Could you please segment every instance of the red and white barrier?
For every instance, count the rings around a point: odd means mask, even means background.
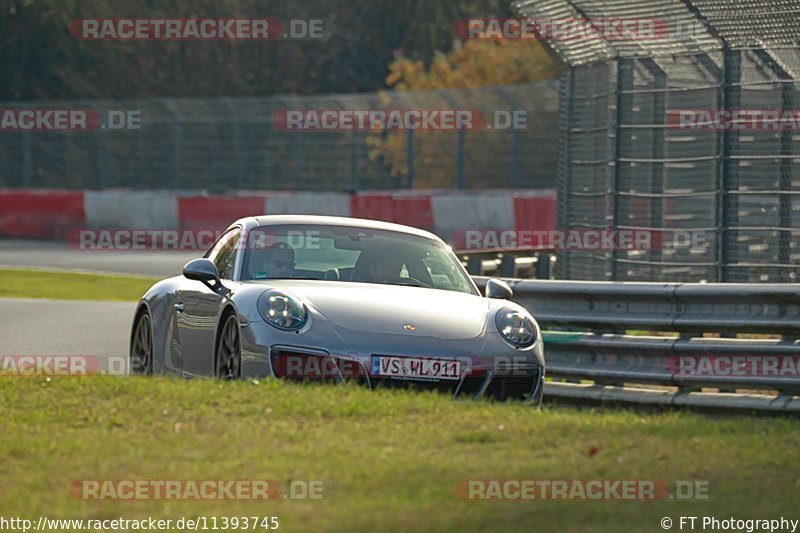
[[[464,232],[478,230],[536,230],[547,231],[556,229],[556,204],[554,191],[478,190],[466,191],[454,190],[374,191],[352,194],[323,192],[294,193],[253,191],[244,191],[225,196],[157,191],[131,191],[119,190],[78,192],[50,190],[0,190],[0,237],[61,239],[71,232],[83,229],[143,229],[222,230],[235,220],[247,216],[270,214],[310,214],[348,216],[393,222],[431,230],[457,248],[463,247]]]
[[[0,190],[0,236],[9,237],[60,239],[65,237],[70,230],[85,227],[84,193],[52,190]]]

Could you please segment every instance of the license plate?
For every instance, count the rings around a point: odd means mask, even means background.
[[[387,356],[373,356],[371,360],[371,375],[405,379],[455,380],[460,379],[462,374],[462,362],[458,360],[442,359]]]

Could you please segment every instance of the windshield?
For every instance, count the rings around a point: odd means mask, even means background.
[[[275,279],[314,279],[338,282],[357,282],[414,286],[477,294],[461,264],[444,244],[424,237],[398,232],[344,226],[312,225],[261,226],[249,232],[241,274],[241,281]]]

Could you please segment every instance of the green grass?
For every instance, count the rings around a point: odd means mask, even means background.
[[[0,378],[0,516],[76,518],[98,518],[278,516],[284,531],[324,530],[662,531],[659,522],[665,515],[676,521],[681,515],[753,518],[798,517],[800,426],[795,419],[716,418],[676,411],[666,413],[545,407],[540,413],[522,405],[449,400],[446,396],[399,391],[372,392],[358,387],[302,386],[269,380],[259,383],[224,383],[196,380],[97,377],[93,378]],[[231,479],[324,480],[324,499],[295,501],[88,501],[71,498],[68,483],[82,479]],[[698,501],[464,501],[456,496],[455,484],[466,479],[640,479],[708,481],[710,499]]]
[[[0,297],[13,298],[42,298],[62,300],[132,301],[136,301],[158,280],[144,277],[89,274],[79,273],[8,269],[0,269]]]

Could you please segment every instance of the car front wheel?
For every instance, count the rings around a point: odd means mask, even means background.
[[[217,345],[216,354],[216,377],[220,379],[227,380],[239,379],[241,375],[240,369],[241,359],[241,348],[238,319],[235,315],[230,314],[223,322]]]
[[[151,322],[150,316],[147,312],[143,312],[136,322],[131,342],[129,362],[131,374],[140,375],[151,375],[153,368],[153,344]]]

